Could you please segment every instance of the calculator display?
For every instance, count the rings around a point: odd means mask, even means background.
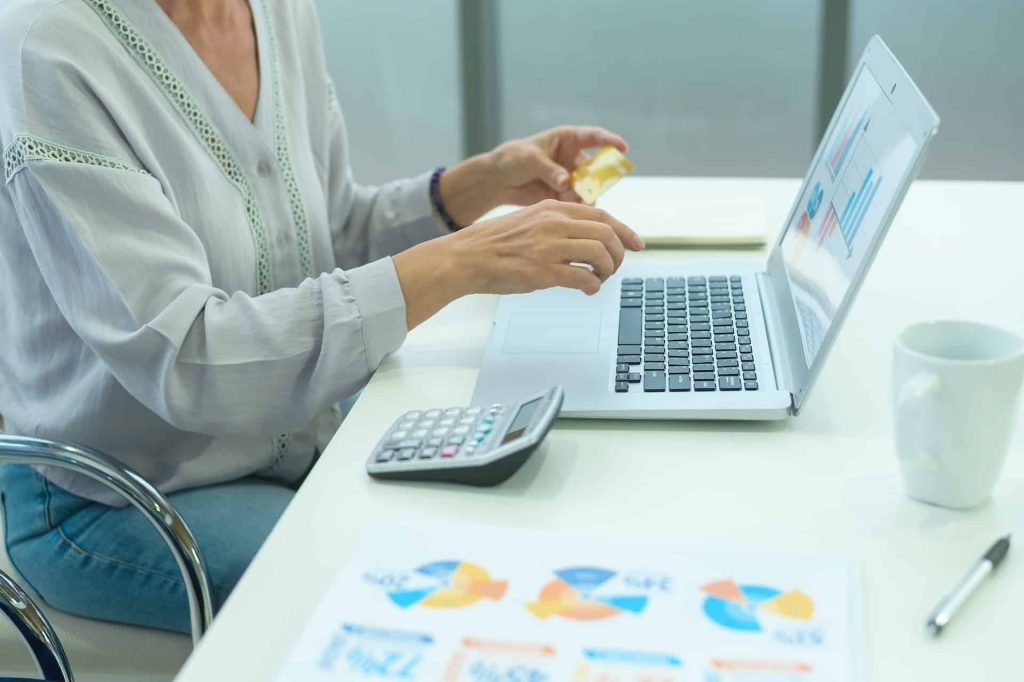
[[[502,444],[508,443],[521,437],[525,432],[538,408],[543,401],[543,398],[539,398],[523,405],[514,418],[502,440]]]

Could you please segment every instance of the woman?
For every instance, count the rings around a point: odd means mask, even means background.
[[[625,142],[599,128],[565,127],[509,143],[446,170],[377,188],[358,186],[351,177],[344,124],[326,72],[316,19],[309,0],[12,0],[0,14],[0,136],[6,182],[0,192],[0,321],[0,409],[11,432],[87,444],[118,457],[166,492],[189,523],[204,551],[218,604],[224,600],[339,423],[331,406],[354,393],[413,327],[465,294],[522,292],[558,285],[593,293],[641,241],[630,229],[600,211],[564,200],[573,198],[567,174],[588,147]],[[172,559],[140,515],[94,483],[62,472],[4,467],[8,552],[21,573],[53,606],[86,616],[176,630],[187,629],[186,599]],[[531,206],[512,215],[471,224],[501,202]]]

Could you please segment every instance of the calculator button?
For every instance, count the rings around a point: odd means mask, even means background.
[[[462,435],[453,435],[447,439],[448,444],[455,444],[460,445],[465,442],[465,437]]]
[[[455,420],[451,418],[445,418],[439,422],[441,427],[449,427],[454,426]]]
[[[481,421],[482,425],[493,425],[495,421],[494,417],[486,417]]]
[[[473,442],[478,443],[478,444],[483,442],[486,438],[486,434],[478,432],[478,433],[474,435],[473,440]]]
[[[427,446],[436,448],[440,447],[443,443],[443,439],[440,437],[435,437],[427,440]]]
[[[491,424],[481,424],[476,431],[479,433],[486,434],[491,432],[492,428]]]
[[[422,411],[410,411],[403,416],[407,419],[412,420],[419,419],[422,415]]]
[[[411,436],[415,438],[423,438],[427,436],[428,432],[426,429],[418,429],[411,432]]]
[[[401,448],[410,448],[415,449],[419,448],[422,444],[422,440],[417,438],[409,438],[398,442],[396,447]]]
[[[434,457],[438,454],[438,447],[425,447],[420,451],[419,458],[422,459],[430,459]]]
[[[411,459],[415,456],[416,452],[416,448],[409,447],[398,450],[397,460],[401,461],[405,461]]]
[[[427,418],[434,419],[438,418],[442,414],[442,410],[438,409],[432,409],[427,411],[426,411],[424,416]]]
[[[469,432],[469,427],[458,427],[452,431],[453,436],[466,436]]]
[[[408,431],[404,430],[395,430],[391,435],[390,440],[394,441],[398,441],[407,438],[409,435]]]
[[[442,438],[448,433],[448,429],[444,428],[440,428],[434,430],[431,435],[435,438]]]
[[[375,459],[376,462],[381,463],[387,462],[392,460],[397,452],[393,449],[386,449],[378,452],[378,453]]]
[[[455,456],[458,452],[459,448],[455,445],[448,445],[440,450],[440,454],[442,458],[451,458]]]

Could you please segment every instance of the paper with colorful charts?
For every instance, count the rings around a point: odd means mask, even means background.
[[[321,601],[279,675],[278,682],[327,682],[379,680],[447,682],[841,682],[859,679],[860,654],[859,583],[855,564],[845,557],[805,554],[690,551],[667,545],[498,528],[438,526],[386,526],[367,531],[350,564]]]

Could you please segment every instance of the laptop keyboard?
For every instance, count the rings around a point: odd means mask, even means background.
[[[758,391],[757,372],[752,347],[741,278],[737,276],[692,277],[628,278],[622,280],[619,325],[618,353],[615,368],[614,392],[739,391]]]

